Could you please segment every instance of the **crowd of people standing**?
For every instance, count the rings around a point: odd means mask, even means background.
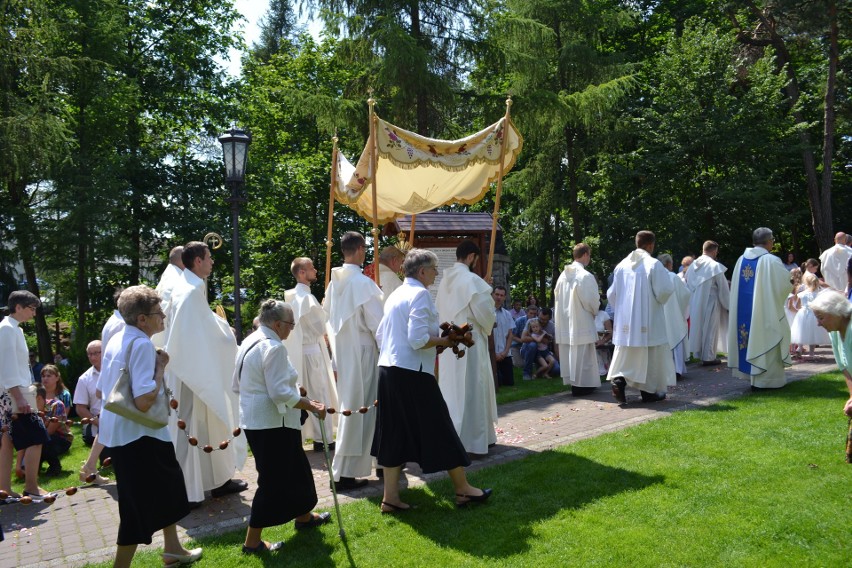
[[[53,472],[74,438],[61,421],[41,420],[36,411],[64,419],[72,406],[89,422],[82,436],[92,449],[79,477],[93,484],[109,483],[96,466],[108,455],[112,460],[118,489],[120,520],[116,566],[129,566],[138,544],[149,544],[155,531],[164,531],[163,564],[189,564],[201,557],[202,549],[186,550],[177,539],[176,523],[207,498],[242,492],[248,485],[236,477],[251,448],[258,480],[242,552],[249,554],[269,553],[283,545],[262,540],[262,529],[292,521],[299,531],[329,523],[331,514],[313,512],[318,497],[304,447],[333,452],[330,481],[341,492],[363,487],[373,475],[384,480],[382,514],[402,514],[410,508],[399,493],[404,464],[415,461],[425,472],[448,471],[459,507],[488,501],[494,491],[470,485],[464,468],[497,443],[496,389],[515,384],[516,369],[523,381],[559,376],[574,396],[590,395],[608,381],[615,400],[626,405],[629,387],[647,404],[665,400],[668,387],[684,376],[689,359],[718,367],[726,354],[728,367],[756,390],[784,387],[784,369],[809,346],[830,344],[851,389],[846,411],[852,415],[852,340],[849,301],[852,255],[845,233],[838,233],[835,246],[800,266],[771,254],[775,237],[770,229],[759,227],[731,273],[717,260],[720,244],[707,240],[699,257],[686,256],[677,273],[671,255],[658,254],[654,232],[638,231],[633,251],[616,264],[605,288],[590,270],[593,250],[579,242],[555,284],[552,308],[533,296],[511,301],[507,286],[494,286],[474,272],[482,251],[472,241],[462,240],[436,288],[439,260],[431,250],[386,248],[378,256],[379,285],[363,273],[367,242],[361,233],[348,232],[341,237],[342,266],[333,269],[322,303],[310,291],[318,276],[311,258],[297,257],[289,267],[297,286],[261,303],[254,332],[239,346],[233,330],[208,307],[206,284],[214,263],[207,245],[196,241],[174,249],[156,290],[139,285],[121,291],[100,339],[86,347],[91,367],[79,380],[73,398],[53,364],[40,368],[40,384],[35,386],[20,325],[32,319],[40,301],[27,291],[9,296],[8,315],[0,324],[0,489],[10,494],[13,468],[25,478],[25,494],[39,496],[38,473],[43,460]],[[118,410],[112,394],[125,379],[131,384],[131,410],[148,416],[157,405],[177,401],[165,422],[153,425]],[[150,478],[169,490],[168,498],[152,504],[143,497]],[[466,323],[463,340],[441,332],[445,322]]]

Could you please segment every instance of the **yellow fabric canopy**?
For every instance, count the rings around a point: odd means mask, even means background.
[[[432,210],[442,205],[475,203],[483,198],[491,183],[499,177],[502,136],[507,136],[503,168],[504,175],[513,167],[522,148],[523,140],[510,118],[504,117],[497,122],[477,133],[462,139],[450,141],[427,138],[403,129],[377,118],[376,132],[377,146],[376,223],[385,223],[408,214],[414,215]],[[338,201],[349,206],[368,221],[373,221],[371,150],[373,140],[371,135],[355,167],[338,151],[335,197]]]

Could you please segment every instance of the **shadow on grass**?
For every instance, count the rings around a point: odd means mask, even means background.
[[[723,412],[734,411],[738,408],[729,404],[719,403],[708,406],[697,406],[691,410],[697,412]]]
[[[445,501],[437,507],[434,497],[423,487],[403,491],[402,500],[419,507],[417,511],[393,516],[400,522],[408,525],[419,534],[442,547],[449,547],[477,557],[504,558],[527,552],[536,536],[536,525],[550,520],[565,511],[581,509],[590,503],[622,493],[638,491],[665,481],[663,476],[650,476],[604,465],[564,451],[547,451],[522,460],[471,474],[471,483],[480,487],[493,487],[494,494],[487,504],[476,504],[456,510],[454,501]],[[452,495],[452,487],[446,480],[429,485],[430,489],[439,495]]]

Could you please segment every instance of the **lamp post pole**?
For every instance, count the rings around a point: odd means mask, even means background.
[[[239,269],[239,259],[240,243],[238,222],[241,207],[246,201],[243,191],[245,180],[245,168],[247,160],[247,150],[252,137],[242,129],[233,128],[219,138],[223,148],[223,154],[226,173],[226,185],[230,190],[230,194],[227,200],[230,206],[232,224],[234,299],[234,321],[237,343],[241,343],[243,336],[241,313],[241,293]]]
[[[240,344],[243,338],[243,332],[241,314],[241,294],[239,264],[240,239],[238,222],[241,206],[246,200],[243,195],[242,188],[243,183],[231,181],[228,185],[230,186],[231,192],[227,201],[230,205],[233,235],[232,234],[233,252],[233,270],[234,292],[234,321],[236,332],[237,343]]]

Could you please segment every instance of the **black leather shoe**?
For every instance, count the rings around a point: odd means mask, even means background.
[[[597,389],[597,387],[585,387],[571,386],[571,392],[572,396],[582,396],[594,393]]]
[[[262,553],[269,552],[277,551],[282,548],[284,543],[279,541],[268,545],[265,542],[261,541],[261,543],[255,547],[249,547],[245,545],[242,546],[242,552],[245,554],[257,555]]]
[[[324,448],[322,442],[313,442],[313,452],[324,453]],[[333,452],[335,449],[335,442],[330,442],[328,445],[329,452]]]
[[[300,530],[317,527],[329,522],[331,517],[331,512],[324,512],[317,514],[312,514],[311,520],[307,521],[295,521],[295,529]]]
[[[627,402],[625,390],[626,390],[626,380],[622,377],[619,376],[612,379],[612,393],[615,398],[620,404],[624,404]]]
[[[242,480],[232,479],[221,486],[212,490],[211,491],[211,496],[215,498],[224,496],[229,494],[242,492],[248,488],[248,483]]]
[[[369,482],[365,479],[358,479],[350,477],[341,477],[339,481],[335,482],[335,486],[337,490],[348,490],[357,489],[366,486]]]
[[[493,490],[489,488],[487,489],[482,489],[483,493],[480,495],[474,495],[456,494],[457,499],[456,502],[456,506],[460,508],[466,506],[471,503],[482,503],[488,500],[493,492]],[[464,499],[463,501],[459,501],[458,498]]]
[[[658,393],[652,393],[644,391],[640,391],[641,397],[643,402],[657,402],[662,401],[666,399],[666,394],[664,393],[656,394]]]

